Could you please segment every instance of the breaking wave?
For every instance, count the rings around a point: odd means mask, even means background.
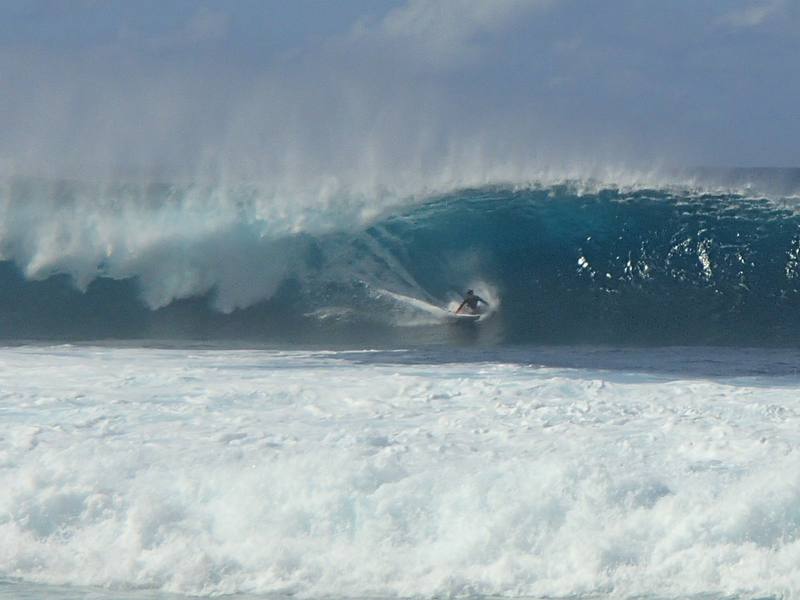
[[[0,188],[0,282],[0,330],[4,338],[222,338],[307,343],[417,343],[467,340],[500,343],[714,344],[795,345],[800,333],[800,222],[791,185],[798,175],[791,170],[778,193],[762,193],[744,184],[741,173],[734,186],[608,185],[583,180],[549,184],[491,185],[411,196],[332,193],[321,199],[280,202],[253,186],[98,184],[11,179]],[[469,286],[491,301],[495,313],[473,328],[451,326],[444,311]]]

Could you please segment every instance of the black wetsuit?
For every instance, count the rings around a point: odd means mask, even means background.
[[[465,307],[469,308],[470,312],[475,313],[478,311],[478,307],[480,302],[489,305],[486,301],[474,294],[470,294],[465,297],[462,303],[457,312],[459,312]]]

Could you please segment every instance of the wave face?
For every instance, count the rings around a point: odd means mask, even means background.
[[[308,343],[418,343],[465,340],[498,343],[561,343],[795,345],[800,337],[800,220],[792,196],[754,197],[746,191],[694,191],[673,187],[610,187],[575,183],[519,187],[493,186],[443,193],[422,201],[330,199],[323,203],[275,204],[251,189],[236,190],[190,186],[96,186],[26,182],[4,187],[0,308],[0,327],[5,338],[216,338]],[[442,308],[452,304],[468,286],[492,302],[494,313],[475,327],[455,327],[444,318]]]

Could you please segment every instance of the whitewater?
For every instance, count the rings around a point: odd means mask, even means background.
[[[800,474],[798,470],[798,352],[690,349],[635,350],[577,349],[314,351],[259,349],[38,345],[1,349],[0,597],[92,598],[150,598],[157,592],[191,596],[278,597],[647,597],[792,597],[798,589]]]

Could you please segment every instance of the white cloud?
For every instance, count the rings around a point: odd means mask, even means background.
[[[742,8],[730,11],[720,17],[717,22],[719,24],[738,29],[742,29],[756,27],[776,16],[784,6],[784,0],[758,0]]]
[[[472,61],[480,54],[479,36],[496,34],[507,28],[526,13],[550,5],[553,0],[409,0],[405,5],[390,12],[376,25],[370,26],[362,22],[354,29],[353,36],[357,41],[369,41],[388,44],[406,49],[404,53],[432,66],[451,66]]]

